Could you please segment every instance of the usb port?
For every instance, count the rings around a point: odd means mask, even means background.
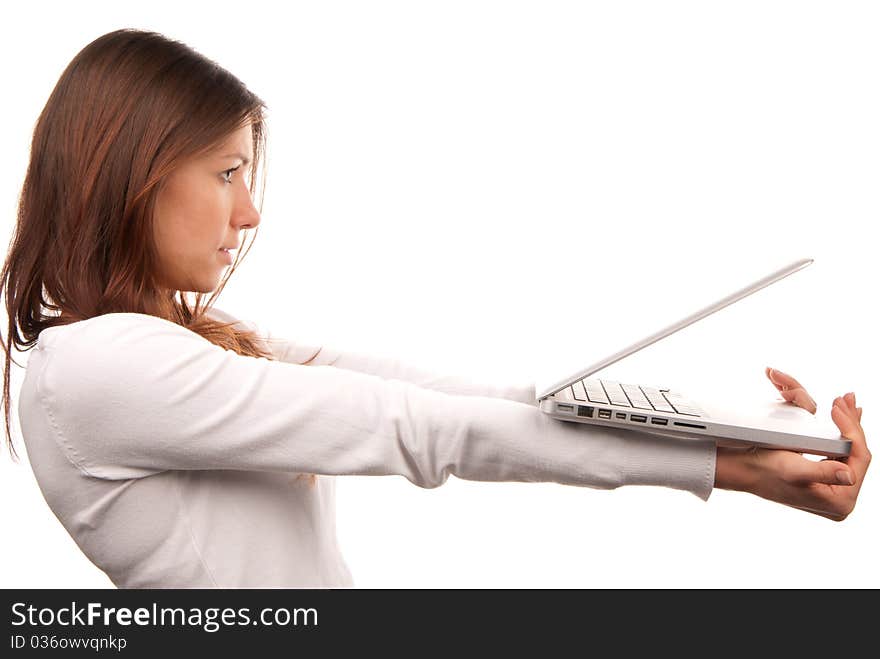
[[[651,419],[652,424],[662,425],[666,425],[668,424],[668,420],[663,418],[659,418],[653,417]]]
[[[632,421],[641,422],[643,423],[647,421],[647,417],[645,416],[632,414],[630,417]]]
[[[598,417],[601,418],[611,418],[611,410],[600,409],[598,413]]]
[[[621,419],[626,419],[626,415],[625,413],[617,412],[616,414],[616,418]]]
[[[561,404],[557,404],[557,406],[560,411],[564,411],[571,412],[574,410],[574,406],[570,404],[563,404],[559,403]]]

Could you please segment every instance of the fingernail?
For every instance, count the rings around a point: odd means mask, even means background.
[[[836,475],[837,480],[840,484],[849,485],[853,485],[853,480],[849,472],[845,471],[839,471]]]

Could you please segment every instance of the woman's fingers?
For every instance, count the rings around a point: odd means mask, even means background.
[[[832,404],[832,421],[833,419],[843,435],[850,439],[854,439],[856,435],[862,435],[863,431],[860,425],[858,413],[852,405],[848,401],[847,396],[836,397]]]
[[[849,404],[851,408],[855,410],[858,422],[861,423],[862,408],[856,406],[856,402],[855,395],[852,391],[844,396],[844,398]]]
[[[805,409],[815,414],[817,410],[816,403],[799,382],[793,377],[775,369],[767,367],[765,371],[768,378],[774,385],[785,400]]]
[[[842,436],[852,441],[851,452],[846,459],[848,464],[853,468],[857,476],[863,476],[866,471],[871,458],[871,454],[867,446],[865,435],[859,421],[860,416],[856,409],[849,405],[845,397],[838,397],[833,402],[831,414],[832,419],[839,429]]]
[[[812,414],[815,414],[817,410],[817,405],[810,395],[802,388],[794,389],[793,390],[781,391],[780,394],[785,400],[794,404],[808,411]]]
[[[784,387],[790,389],[797,388],[801,388],[802,386],[794,377],[776,369],[768,367],[764,370],[768,377],[779,389]]]
[[[835,485],[852,486],[855,482],[855,477],[850,466],[846,463],[831,459],[816,461],[802,458],[786,464],[783,475],[784,480],[792,484],[820,483]]]

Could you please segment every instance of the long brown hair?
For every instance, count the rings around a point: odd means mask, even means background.
[[[192,307],[184,291],[164,291],[155,279],[157,258],[152,227],[155,199],[168,176],[187,159],[201,155],[242,126],[251,125],[254,147],[250,193],[254,197],[261,171],[260,210],[265,188],[265,103],[231,73],[183,43],[153,32],[122,28],[99,37],[82,49],[63,71],[35,125],[28,167],[20,195],[16,225],[0,278],[6,298],[9,338],[2,342],[6,355],[3,398],[7,445],[14,461],[18,461],[10,430],[10,368],[12,344],[21,352],[32,347],[43,329],[114,312],[136,312],[160,317],[192,330],[210,342],[245,356],[272,358],[271,352],[253,331],[205,316],[243,256],[242,252],[207,301],[204,293],[197,292]]]

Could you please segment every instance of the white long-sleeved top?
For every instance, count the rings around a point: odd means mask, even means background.
[[[237,355],[172,322],[145,314],[113,313],[42,331],[29,357],[19,400],[19,417],[30,464],[49,507],[88,558],[119,588],[353,587],[354,582],[336,540],[335,475],[401,475],[422,488],[438,487],[451,475],[475,481],[549,482],[608,489],[628,484],[657,485],[690,491],[706,501],[714,483],[715,445],[711,440],[674,440],[649,434],[554,420],[537,409],[533,385],[492,385],[457,375],[443,375],[393,360],[278,338],[251,321],[242,321],[216,308],[209,313],[217,319],[235,321],[264,335],[276,361]],[[316,485],[296,476],[304,472],[318,474]]]

